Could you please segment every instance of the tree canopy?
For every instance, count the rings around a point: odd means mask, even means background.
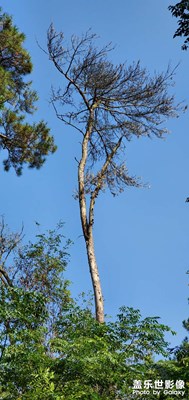
[[[26,115],[32,115],[36,109],[35,104],[38,98],[36,92],[31,89],[31,81],[26,81],[26,77],[32,72],[32,65],[31,58],[27,50],[22,46],[25,39],[25,35],[19,31],[15,25],[13,25],[12,18],[0,10],[0,150],[6,150],[8,156],[4,161],[4,168],[7,172],[12,166],[19,176],[25,163],[31,168],[40,168],[43,164],[47,155],[55,151],[56,147],[47,124],[43,121],[36,123],[29,123],[25,121]]]

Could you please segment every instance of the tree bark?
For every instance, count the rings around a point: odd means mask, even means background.
[[[78,184],[80,215],[82,226],[83,233],[85,241],[87,253],[89,268],[91,276],[95,300],[95,304],[96,320],[100,323],[104,323],[104,304],[103,299],[100,279],[95,255],[93,235],[93,218],[91,222],[91,214],[89,211],[89,217],[87,217],[87,208],[85,192],[85,168],[87,160],[88,152],[88,144],[93,127],[94,110],[91,109],[86,131],[83,139],[82,146],[82,154],[81,159],[79,163],[78,170]]]
[[[98,268],[95,255],[94,244],[92,231],[91,229],[91,233],[89,235],[88,241],[86,242],[86,246],[88,259],[89,267],[92,281],[93,289],[95,300],[95,305],[96,319],[99,323],[103,323],[104,321],[104,302],[102,292],[101,283],[99,275]]]

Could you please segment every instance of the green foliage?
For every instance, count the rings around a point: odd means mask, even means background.
[[[10,399],[14,399],[21,389],[22,388],[28,385],[31,379],[30,376],[44,361],[45,356],[44,347],[44,333],[43,323],[46,318],[45,308],[42,296],[33,293],[29,293],[17,288],[7,288],[1,287],[1,299],[0,309],[1,331],[1,357],[0,372],[4,390],[10,392]]]
[[[178,379],[184,381],[185,385],[185,394],[182,400],[187,400],[189,397],[189,338],[187,335],[180,345],[175,348],[171,349],[171,355],[169,360],[161,360],[153,365],[152,369],[152,373],[154,373],[157,379],[157,375],[160,379],[164,380],[169,379],[167,380],[177,381]],[[189,331],[189,319],[183,321],[183,326],[186,330],[188,334]],[[174,398],[161,395],[160,399],[172,400]]]
[[[64,274],[68,261],[68,247],[71,241],[66,241],[61,232],[62,224],[59,224],[56,230],[50,230],[45,234],[37,235],[36,241],[22,246],[20,235],[8,233],[6,226],[3,222],[0,231],[1,253],[0,270],[0,398],[10,400],[72,400],[85,399],[120,400],[132,398],[132,387],[134,379],[148,379],[154,373],[153,366],[153,354],[166,354],[167,343],[164,338],[164,333],[170,329],[159,322],[157,317],[142,319],[139,311],[132,308],[122,307],[114,322],[109,320],[100,325],[95,319],[90,305],[85,298],[82,306],[78,300],[72,300],[68,289],[69,282],[65,279]],[[8,263],[8,255],[11,256],[11,249],[17,252]]]
[[[50,393],[54,393],[54,385],[52,379],[53,373],[50,368],[53,357],[49,343],[50,339],[54,334],[53,321],[68,305],[71,301],[68,286],[68,282],[63,275],[68,259],[67,249],[71,241],[66,241],[60,230],[63,224],[59,224],[56,230],[49,230],[46,235],[37,235],[36,242],[21,246],[21,237],[17,234],[9,234],[3,220],[0,226],[0,241],[1,245],[0,270],[1,274],[0,289],[0,384],[1,388],[0,397],[8,399],[60,399]],[[10,254],[13,249],[16,254]],[[8,257],[11,257],[11,262],[8,262]]]
[[[187,0],[181,0],[181,1],[177,3],[173,6],[169,6],[169,10],[171,11],[172,15],[178,18],[179,16],[178,24],[178,28],[175,33],[174,36],[175,37],[183,37],[185,38],[184,43],[182,46],[183,51],[184,50],[187,50],[189,43],[189,1]]]
[[[187,331],[187,335],[182,342],[180,346],[176,347],[175,351],[174,352],[174,361],[175,365],[179,372],[179,374],[186,383],[187,394],[189,398],[189,335],[188,337],[189,329],[189,319],[184,321],[183,322],[183,326],[186,330]]]
[[[27,290],[34,291],[43,295],[47,304],[50,304],[51,309],[56,309],[56,313],[62,308],[62,304],[70,300],[70,294],[68,289],[69,281],[62,278],[69,259],[68,249],[71,244],[70,240],[65,241],[65,245],[63,242],[65,239],[60,230],[63,228],[63,224],[59,223],[56,230],[50,230],[45,234],[38,234],[36,243],[29,242],[29,244],[19,249],[18,257],[15,260],[15,266],[17,267],[18,275],[17,279],[19,286],[23,287]]]
[[[31,81],[27,82],[25,77],[32,72],[32,65],[30,55],[23,47],[23,43],[25,39],[25,35],[18,30],[13,24],[10,16],[4,13],[0,10],[0,150],[7,150],[8,154],[8,158],[4,162],[4,168],[7,172],[12,166],[18,175],[20,175],[24,164],[28,164],[29,168],[40,168],[44,162],[47,155],[56,150],[52,136],[49,133],[49,129],[44,121],[38,123],[30,124],[25,122],[25,115],[32,114],[36,110],[35,103],[38,98],[36,92],[31,89]]]
[[[179,369],[180,374],[186,382],[188,398],[189,396],[189,317],[188,319],[183,321],[183,326],[185,329],[187,333],[186,337],[185,337],[180,346],[177,347],[174,352],[174,360],[176,365]],[[189,274],[189,271],[187,271],[187,274]]]
[[[115,322],[107,322],[103,324],[99,324],[94,318],[90,309],[82,309],[78,306],[74,304],[67,314],[62,315],[57,324],[57,335],[51,342],[54,350],[57,355],[56,366],[56,372],[59,384],[65,394],[65,399],[124,399],[132,393],[132,386],[133,380],[139,378],[144,379],[144,373],[148,377],[148,369],[152,363],[152,354],[157,353],[164,353],[167,344],[164,339],[164,333],[168,328],[158,323],[157,318],[147,318],[142,321],[140,311],[125,307],[121,308]]]

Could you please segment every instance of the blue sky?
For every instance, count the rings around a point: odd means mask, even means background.
[[[169,62],[173,67],[179,63],[175,78],[175,85],[172,90],[176,97],[177,102],[184,101],[189,104],[189,52],[181,51],[181,39],[171,39],[176,28],[176,19],[172,17],[168,9],[169,1],[165,0],[154,1],[148,0],[86,1],[39,0],[25,1],[1,0],[2,9],[13,15],[15,23],[26,35],[26,46],[32,57],[34,68],[32,76],[34,88],[38,91],[40,98],[38,111],[33,118],[37,121],[42,118],[48,122],[58,146],[57,154],[50,156],[41,171],[24,170],[22,177],[18,178],[13,171],[7,173],[0,171],[1,187],[0,214],[4,214],[11,229],[18,230],[23,222],[25,226],[26,238],[32,238],[34,234],[54,226],[61,218],[65,223],[65,235],[74,241],[71,251],[71,260],[67,274],[73,283],[72,287],[74,294],[91,289],[84,244],[81,234],[78,205],[72,196],[77,183],[77,175],[75,157],[80,155],[80,146],[78,133],[72,131],[57,120],[49,104],[50,90],[51,85],[61,86],[61,79],[46,56],[38,47],[36,41],[44,48],[46,44],[46,31],[52,20],[57,30],[63,30],[66,37],[84,32],[90,27],[100,36],[99,42],[103,44],[112,41],[116,46],[111,58],[117,63],[125,61],[129,63],[140,59],[142,65],[152,74],[156,71],[165,71]],[[132,140],[126,147],[126,161],[130,174],[142,177],[143,183],[150,183],[150,189],[138,189],[130,188],[118,197],[112,198],[109,193],[101,194],[96,206],[95,243],[105,300],[106,313],[114,316],[122,304],[139,308],[144,316],[159,315],[163,323],[167,324],[179,333],[175,338],[170,338],[172,345],[177,344],[183,339],[185,332],[182,328],[182,320],[188,317],[188,281],[186,272],[189,267],[189,205],[184,201],[189,194],[189,158],[188,111],[177,119],[167,121],[166,126],[172,132],[164,140],[150,139]],[[40,221],[40,228],[36,228],[34,220]],[[1,153],[0,160],[4,159]]]

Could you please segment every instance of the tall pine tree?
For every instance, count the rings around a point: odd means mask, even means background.
[[[21,174],[23,165],[26,164],[31,168],[40,168],[44,162],[46,156],[56,150],[52,136],[49,133],[49,129],[44,121],[37,123],[30,124],[25,121],[26,116],[33,113],[36,110],[35,103],[38,98],[36,92],[31,89],[31,81],[26,81],[26,76],[32,72],[32,64],[30,56],[27,50],[22,46],[25,39],[25,35],[19,31],[15,25],[13,25],[12,18],[0,9],[0,150],[7,150],[8,156],[4,161],[4,168],[7,172],[12,166],[18,175]]]

